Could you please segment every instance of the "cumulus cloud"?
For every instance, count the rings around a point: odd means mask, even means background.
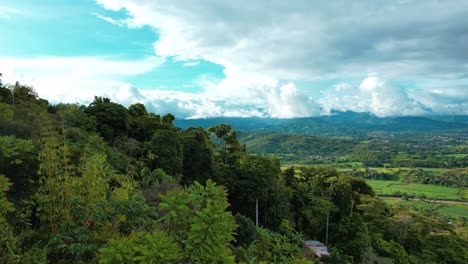
[[[139,60],[117,60],[106,57],[45,57],[30,59],[0,58],[0,65],[8,65],[7,70],[1,69],[5,76],[4,81],[17,80],[35,86],[41,96],[57,101],[78,101],[100,93],[126,105],[136,102],[142,102],[155,112],[170,112],[185,118],[220,116],[267,116],[281,118],[311,116],[328,113],[333,110],[371,112],[379,116],[420,115],[432,113],[466,113],[468,99],[466,93],[468,78],[468,26],[468,2],[463,0],[445,1],[333,1],[323,2],[304,0],[289,1],[275,0],[266,1],[194,0],[96,0],[103,8],[113,11],[123,11],[128,17],[117,19],[94,12],[97,17],[117,26],[126,26],[130,28],[149,27],[155,31],[154,56]],[[206,74],[185,85],[203,87],[203,92],[194,93],[163,90],[154,83],[154,90],[139,90],[126,80],[150,71],[166,61],[178,61],[185,67],[192,67],[206,61],[222,66],[224,76],[220,79]],[[324,92],[322,97],[305,83],[311,81],[336,79],[343,83],[330,87],[315,87]],[[407,86],[400,86],[398,80],[411,80]]]
[[[206,92],[214,100],[229,100],[229,104],[246,107],[244,112],[254,115],[268,115],[276,117],[310,116],[336,109],[341,110],[368,111],[380,116],[403,115],[421,115],[442,108],[436,106],[442,102],[432,92],[424,93],[426,99],[419,101],[409,95],[408,89],[392,85],[375,76],[366,77],[359,87],[338,86],[316,102],[310,98],[306,90],[298,88],[294,82],[324,78],[360,78],[367,72],[379,72],[391,79],[404,79],[431,78],[443,80],[467,76],[466,68],[468,39],[468,15],[468,1],[412,1],[382,2],[362,1],[314,2],[303,0],[290,2],[278,1],[204,1],[188,0],[180,1],[128,0],[96,0],[106,9],[117,11],[124,9],[129,17],[123,20],[130,27],[151,26],[158,34],[158,39],[154,44],[155,53],[162,57],[169,57],[186,62],[185,66],[192,66],[194,61],[205,60],[224,66],[225,79],[205,86]]]
[[[461,114],[468,115],[468,85],[463,85],[461,86],[451,86],[431,87],[423,91],[417,90],[411,92],[412,96],[420,102],[430,108],[434,114]]]
[[[91,98],[98,93],[109,90],[114,90],[121,87],[128,87],[129,84],[125,82],[125,77],[138,75],[144,73],[161,64],[165,60],[155,57],[150,57],[140,60],[117,60],[109,58],[99,57],[44,57],[28,59],[8,58],[0,57],[0,69],[4,76],[2,80],[6,83],[12,83],[16,81],[33,86],[37,91],[41,97],[46,98],[54,102],[80,102]]]
[[[424,3],[415,1],[381,2],[313,2],[305,0],[292,2],[276,1],[209,1],[97,0],[104,7],[113,10],[125,9],[129,14],[128,23],[135,27],[149,25],[159,32],[159,38],[155,45],[156,53],[161,56],[174,56],[181,60],[201,58],[229,67],[240,66],[246,70],[273,73],[280,79],[305,78],[325,74],[338,70],[362,75],[362,67],[380,65],[379,72],[400,72],[393,67],[395,62],[407,66],[406,74],[466,74],[463,69],[468,58],[468,54],[464,47],[468,46],[467,29],[468,18],[465,14],[468,9],[468,3],[464,1],[425,1]],[[361,65],[360,69],[356,69],[357,64]]]
[[[284,118],[301,117],[316,116],[320,114],[321,108],[312,98],[307,96],[302,92],[292,83],[288,83],[278,88],[272,90],[268,93],[267,97],[268,107],[267,105],[268,112],[271,117]]]
[[[335,87],[335,91],[328,94],[320,100],[325,112],[328,113],[332,110],[363,112],[369,112],[381,117],[409,115],[421,115],[429,113],[428,107],[409,96],[405,89],[387,83],[376,75],[370,75],[362,81],[359,87],[354,87],[349,84],[340,84]]]

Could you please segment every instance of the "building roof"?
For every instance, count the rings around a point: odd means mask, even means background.
[[[317,257],[326,256],[330,256],[327,246],[326,246],[319,241],[315,240],[309,240],[303,242],[306,247],[314,251],[315,255],[319,256]]]

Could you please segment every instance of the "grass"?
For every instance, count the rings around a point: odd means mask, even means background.
[[[391,195],[397,192],[408,195],[413,196],[420,196],[424,195],[428,198],[435,199],[462,200],[468,196],[468,190],[466,189],[459,195],[459,188],[447,187],[441,186],[428,184],[410,183],[410,184],[398,181],[367,180],[366,181],[373,189],[377,195]]]
[[[397,205],[413,206],[417,208],[422,209],[432,210],[442,215],[445,215],[451,217],[463,217],[468,218],[468,205],[458,204],[443,204],[423,201],[417,200],[407,200],[409,201],[386,198],[381,198],[388,204],[394,205],[399,204]]]
[[[440,214],[452,216],[456,216],[468,218],[468,206],[466,205],[444,205],[437,209],[437,210]]]

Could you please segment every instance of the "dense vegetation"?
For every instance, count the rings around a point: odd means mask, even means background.
[[[52,105],[39,97],[32,88],[18,84],[0,87],[0,263],[7,263],[310,263],[320,262],[301,246],[304,239],[319,239],[331,247],[332,257],[320,261],[332,263],[466,263],[468,259],[466,223],[461,219],[448,223],[448,219],[432,212],[408,207],[390,207],[380,199],[363,179],[345,175],[334,169],[323,167],[282,168],[279,159],[249,154],[239,141],[236,133],[229,125],[221,124],[209,128],[191,127],[181,130],[174,125],[175,118],[172,114],[159,115],[148,113],[142,103],[126,107],[97,96],[89,106],[69,104]],[[260,210],[256,217],[256,204]]]
[[[468,140],[462,134],[450,135],[438,135],[434,134],[424,135],[401,135],[385,134],[361,137],[327,137],[297,134],[291,134],[267,132],[240,132],[239,137],[240,142],[246,145],[247,151],[261,155],[273,154],[283,161],[288,163],[313,165],[334,163],[341,167],[353,167],[353,162],[359,162],[368,167],[412,167],[441,168],[461,168],[468,167]]]
[[[242,118],[230,117],[199,119],[181,120],[177,120],[176,124],[183,128],[194,126],[208,127],[220,123],[227,123],[237,130],[251,132],[270,132],[315,135],[355,137],[369,136],[383,134],[416,134],[423,135],[429,132],[435,134],[457,134],[462,133],[466,135],[466,131],[468,127],[468,116],[455,116],[401,117],[391,117],[381,118],[369,113],[343,112],[333,112],[329,115],[303,118],[284,119],[264,118]]]

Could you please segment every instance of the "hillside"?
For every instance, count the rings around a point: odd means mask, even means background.
[[[466,263],[468,252],[464,251],[466,228],[463,209],[444,207],[446,215],[416,208],[387,205],[364,179],[379,180],[404,175],[404,187],[417,186],[421,192],[399,193],[401,197],[421,197],[448,198],[437,193],[450,191],[451,198],[463,200],[465,184],[463,170],[416,170],[420,163],[465,168],[466,164],[465,138],[444,136],[398,137],[339,138],[268,132],[236,132],[229,125],[219,124],[207,130],[192,127],[183,130],[174,125],[174,116],[169,113],[161,116],[148,112],[143,104],[136,103],[127,108],[104,97],[97,97],[88,105],[61,104],[53,105],[42,99],[28,86],[0,86],[0,205],[0,263],[322,263],[362,263],[371,258],[380,263],[442,263]],[[302,249],[304,239],[325,240],[332,253],[331,257],[319,259]],[[304,161],[334,166],[305,166],[285,168],[277,157],[286,158],[308,158]],[[255,129],[260,122],[284,122],[284,120],[260,120],[249,124],[247,119],[238,119],[239,124]],[[395,168],[371,169],[361,167],[389,164],[399,168],[406,166],[416,168],[403,171]],[[403,238],[400,231],[403,224],[407,232]],[[451,225],[447,225],[447,215],[451,216]],[[445,245],[442,251],[435,240]],[[265,158],[262,152],[273,155]],[[414,258],[423,262],[410,262]]]
[[[360,142],[356,139],[346,139],[326,137],[320,137],[308,135],[281,133],[267,132],[238,132],[239,141],[246,146],[247,151],[259,155],[274,155],[285,161],[297,162],[299,160],[308,159],[306,160],[316,159],[320,160],[325,157],[340,156],[351,153],[353,150]]]
[[[233,117],[177,120],[175,124],[181,128],[185,128],[193,126],[200,126],[206,128],[221,123],[227,123],[236,130],[254,132],[264,131],[315,135],[338,136],[363,136],[378,133],[449,133],[459,133],[466,134],[468,131],[468,125],[466,122],[466,116],[428,117],[394,117],[380,118],[374,115],[367,113],[343,112],[335,112],[333,115],[303,118],[283,119],[261,118],[239,118]]]

